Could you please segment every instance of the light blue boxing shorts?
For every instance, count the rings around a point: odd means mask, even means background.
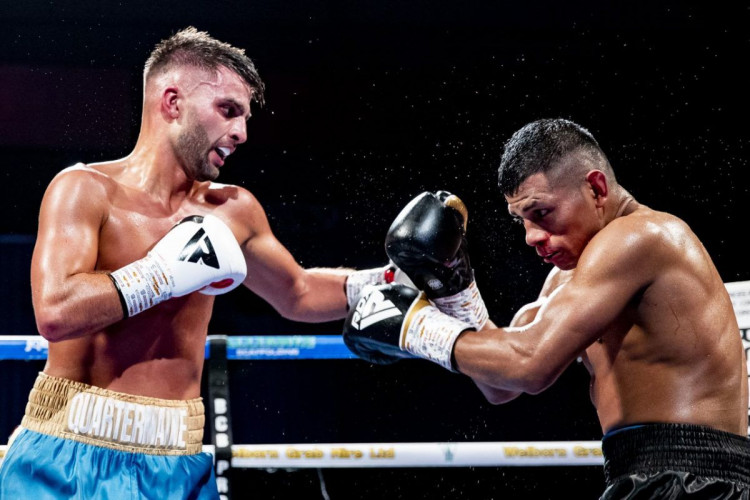
[[[204,421],[204,408],[200,398],[185,401],[156,399],[116,392],[40,373],[31,392],[21,425],[12,437],[0,471],[0,500],[95,499],[159,499],[219,499],[211,456],[201,451]]]

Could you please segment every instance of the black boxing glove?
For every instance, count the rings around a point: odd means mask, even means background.
[[[489,318],[486,307],[476,286],[467,248],[466,231],[468,212],[463,202],[456,196],[446,191],[439,191],[435,193],[425,192],[411,200],[398,215],[387,232],[385,246],[387,255],[441,311],[468,323],[479,330]]]
[[[348,348],[360,358],[375,364],[389,364],[401,359],[418,357],[430,360],[450,370],[455,371],[452,360],[453,348],[457,338],[462,332],[473,328],[468,324],[442,313],[425,298],[423,293],[405,285],[394,283],[388,285],[366,286],[357,304],[349,313],[345,321],[343,331],[343,339]]]
[[[387,233],[385,243],[385,249],[389,258],[408,275],[412,282],[431,299],[451,296],[467,288],[474,279],[474,274],[470,264],[465,236],[466,232],[467,210],[460,198],[446,191],[438,191],[437,193],[425,192],[419,195],[409,202],[394,220]]]

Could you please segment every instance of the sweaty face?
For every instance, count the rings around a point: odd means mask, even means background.
[[[187,175],[191,178],[201,181],[216,179],[225,160],[236,148],[247,139],[246,122],[250,115],[251,90],[238,75],[225,68],[221,68],[216,75],[200,71],[184,85],[184,98],[182,108],[181,127],[175,143],[175,151]]]
[[[534,248],[539,256],[563,270],[574,269],[586,245],[602,226],[599,215],[587,182],[556,185],[541,173],[531,176],[524,181],[514,195],[506,197],[509,213],[524,227],[526,243]]]

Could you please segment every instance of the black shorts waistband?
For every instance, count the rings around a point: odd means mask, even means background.
[[[750,439],[734,434],[702,426],[687,424],[669,424],[655,423],[628,427],[606,434],[602,441],[602,449],[604,457],[604,471],[607,484],[611,484],[620,477],[638,473],[651,474],[668,470],[688,472],[706,478],[716,478],[750,485]]]

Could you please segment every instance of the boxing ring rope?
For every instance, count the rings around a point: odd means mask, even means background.
[[[359,443],[243,444],[233,444],[229,394],[228,361],[318,359],[357,359],[344,344],[341,335],[245,336],[209,335],[205,347],[207,385],[206,410],[208,434],[212,443],[202,448],[214,456],[217,486],[222,500],[229,500],[233,489],[228,472],[234,468],[277,470],[317,469],[322,498],[329,499],[322,473],[325,468],[523,467],[546,466],[603,466],[601,441],[478,442]],[[47,358],[48,344],[46,340],[38,336],[0,336],[0,360],[43,360]],[[750,281],[726,283],[734,307],[746,355],[750,353]],[[0,465],[8,447],[0,445]]]
[[[536,442],[459,442],[369,443],[239,444],[231,444],[231,466],[235,468],[253,468],[266,469],[399,467],[546,466],[565,465],[597,466],[603,463],[600,441],[540,441]],[[244,336],[210,335],[207,340],[205,351],[208,362],[217,356],[225,360],[342,359],[357,359],[344,344],[340,335]],[[42,336],[0,336],[0,360],[46,360],[48,344]],[[204,451],[216,454],[216,445],[204,445]],[[207,422],[213,436],[216,425],[210,417]],[[7,447],[0,446],[0,463]]]
[[[233,444],[227,361],[319,359],[357,359],[344,344],[341,335],[244,336],[209,335],[205,347],[207,387],[207,429],[211,444],[202,448],[214,456],[217,486],[222,500],[229,500],[232,490],[229,471],[240,468],[273,471],[278,470],[317,469],[322,498],[328,499],[322,468],[512,467],[557,466],[602,466],[603,460],[601,441],[478,442],[356,443],[246,444]],[[0,360],[43,360],[47,358],[48,344],[46,340],[38,336],[0,336]],[[750,281],[726,283],[733,303],[746,353],[750,353]],[[0,465],[8,447],[0,445]]]

